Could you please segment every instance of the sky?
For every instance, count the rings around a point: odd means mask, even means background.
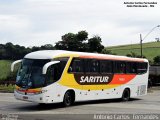
[[[3,44],[10,42],[28,47],[35,46],[40,46],[46,44],[50,44],[55,45],[55,41],[56,42],[61,40],[61,36],[65,34],[70,32],[77,33],[78,31],[85,30],[88,32],[90,38],[96,35],[100,36],[102,39],[102,44],[107,47],[110,46],[139,43],[140,41],[140,33],[143,39],[155,26],[160,25],[160,13],[159,15],[160,7],[160,3],[156,0],[0,0],[0,43]],[[154,7],[146,7],[148,8],[140,7],[126,7],[126,3],[125,5],[124,2],[158,2]],[[155,38],[160,38],[160,27],[157,27],[142,41],[145,42],[155,41]]]

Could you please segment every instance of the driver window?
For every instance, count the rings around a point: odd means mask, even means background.
[[[57,81],[61,78],[62,74],[68,60],[68,58],[58,58],[53,60],[57,60],[61,62],[60,63],[54,64],[49,67],[47,71],[46,78],[46,83],[49,84],[53,83]]]
[[[46,75],[47,79],[47,84],[50,84],[57,81],[57,79],[58,81],[60,77],[59,72],[60,74],[58,64],[56,64],[51,66],[50,66],[47,71],[47,75],[46,73],[47,77]]]

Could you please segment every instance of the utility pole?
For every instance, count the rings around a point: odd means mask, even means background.
[[[140,40],[141,52],[141,59],[143,57],[142,48],[142,35],[140,33]]]
[[[141,59],[143,56],[142,43],[145,38],[155,29],[158,27],[160,27],[160,25],[158,25],[154,27],[147,33],[149,34],[146,34],[146,35],[143,39],[141,33],[140,35],[140,41],[141,53]]]

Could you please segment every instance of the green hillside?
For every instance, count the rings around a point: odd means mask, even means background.
[[[140,50],[141,52],[140,48],[140,44],[134,44],[130,45],[122,45],[118,46],[106,47],[107,50],[111,50],[112,53],[116,53],[118,55],[126,55],[132,52],[137,53],[135,54],[140,55]],[[150,60],[151,61],[153,61],[153,58],[158,55],[160,55],[160,42],[149,42],[147,43],[143,43],[143,55],[147,57],[146,58]]]
[[[21,64],[17,64],[15,67],[15,69],[13,73],[12,73],[10,69],[11,69],[11,63],[14,61],[8,60],[0,60],[0,80],[14,80],[16,76],[16,74],[20,65]]]

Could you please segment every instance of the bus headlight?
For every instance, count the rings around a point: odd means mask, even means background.
[[[41,93],[44,93],[48,91],[49,90],[42,90]]]
[[[41,94],[47,92],[47,90],[43,90],[39,91],[34,93],[35,94]]]

